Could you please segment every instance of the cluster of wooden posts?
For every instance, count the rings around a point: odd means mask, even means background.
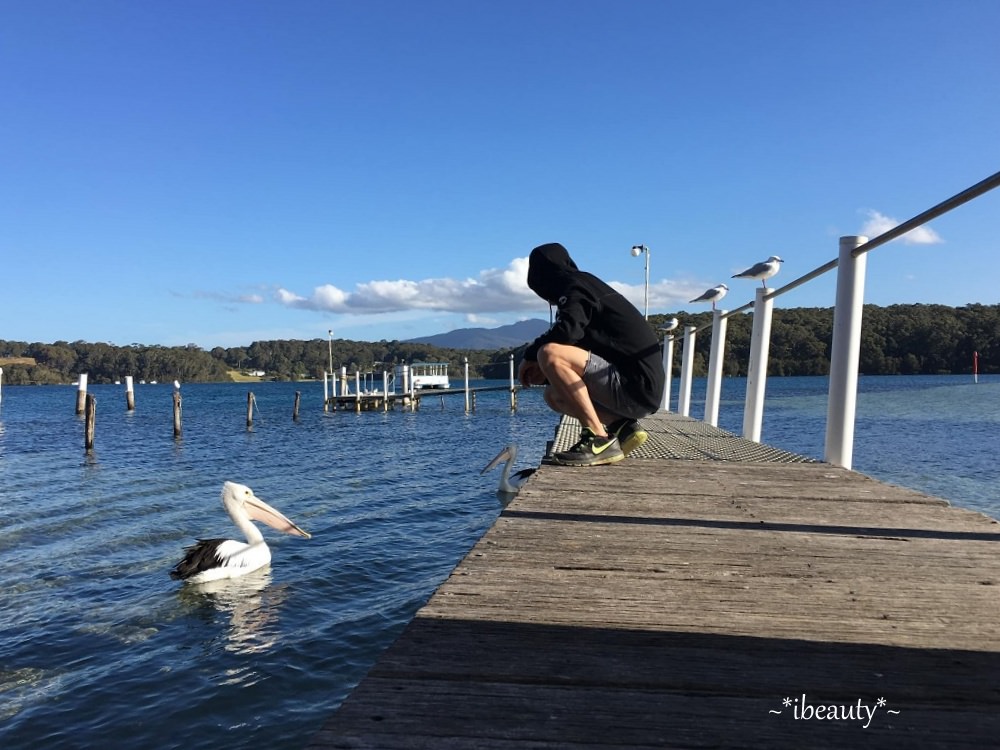
[[[80,374],[76,403],[76,414],[84,417],[84,441],[85,451],[89,452],[93,451],[96,422],[96,398],[87,392],[88,374]],[[173,434],[175,439],[182,438],[182,399],[179,382],[175,381],[172,397],[173,405]],[[126,411],[135,411],[135,399],[132,376],[127,376],[126,381]],[[247,397],[246,426],[252,429],[256,404],[254,393],[250,390]],[[298,422],[301,399],[301,392],[296,390],[292,419]]]
[[[464,383],[462,388],[451,388],[450,385],[423,387],[416,384],[416,379],[408,376],[407,365],[402,366],[402,391],[397,393],[395,379],[390,377],[390,371],[383,370],[381,374],[381,388],[368,387],[368,377],[374,383],[378,382],[376,373],[370,370],[365,376],[365,388],[362,387],[362,374],[359,369],[354,372],[354,391],[350,389],[346,366],[342,367],[339,376],[333,371],[323,371],[324,411],[350,410],[355,412],[370,411],[388,412],[398,405],[406,411],[415,411],[419,409],[422,397],[438,396],[443,410],[445,395],[464,395],[465,413],[475,411],[477,393],[492,391],[509,391],[511,411],[516,411],[518,386],[515,381],[513,353],[509,358],[509,385],[471,387],[470,382],[468,357],[464,358]],[[446,363],[414,363],[413,367],[432,366]]]
[[[444,406],[444,397],[451,395],[463,395],[465,402],[465,413],[475,412],[477,393],[493,391],[510,391],[510,407],[513,412],[517,410],[517,386],[495,386],[471,387],[466,384],[464,388],[454,389],[424,389],[401,393],[387,392],[364,393],[358,392],[342,395],[327,396],[325,410],[330,411],[348,410],[357,412],[368,411],[379,411],[388,412],[396,405],[401,405],[405,411],[417,411],[423,399],[430,397],[439,397],[442,410]]]
[[[413,411],[418,407],[421,396],[433,395],[440,396],[443,408],[443,396],[453,394],[465,394],[465,412],[475,411],[477,392],[487,391],[510,390],[511,410],[517,410],[517,388],[512,382],[510,386],[493,386],[470,388],[467,378],[463,389],[432,390],[407,394],[359,394],[328,397],[323,408],[329,411],[348,408],[356,411],[382,409],[388,411],[397,400]],[[76,404],[76,415],[83,415],[85,427],[85,452],[91,452],[94,447],[96,420],[96,398],[87,392],[88,375],[84,373],[79,376]],[[173,432],[175,440],[182,437],[182,399],[179,383],[175,380],[173,394]],[[127,376],[125,380],[126,410],[131,411],[135,410],[135,397],[132,376]],[[253,427],[256,404],[254,393],[250,390],[247,395],[246,424],[248,429]],[[298,422],[301,400],[301,391],[295,391],[292,419]]]

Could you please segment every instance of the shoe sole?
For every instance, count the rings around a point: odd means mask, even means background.
[[[621,443],[621,447],[624,454],[628,455],[643,445],[648,438],[648,433],[640,429],[633,433]]]
[[[597,456],[594,460],[586,462],[569,462],[560,460],[556,457],[553,457],[553,460],[557,465],[575,467],[585,467],[605,465],[615,463],[624,459],[625,453],[618,453],[608,456]]]

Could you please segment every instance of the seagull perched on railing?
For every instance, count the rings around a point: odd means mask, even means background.
[[[779,256],[772,255],[765,261],[759,262],[747,269],[733,276],[732,278],[750,279],[762,281],[762,285],[766,288],[766,284],[765,280],[775,275],[780,269],[780,265],[783,261]]]
[[[711,302],[713,311],[715,308],[716,302],[720,300],[725,296],[729,289],[727,285],[723,283],[708,290],[698,297],[690,301],[691,303],[698,302]]]

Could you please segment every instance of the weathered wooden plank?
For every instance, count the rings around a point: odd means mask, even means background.
[[[598,469],[541,468],[314,739],[311,747],[391,748],[806,747],[986,747],[1000,735],[1000,525],[986,516],[818,462],[789,462],[780,455],[777,463],[641,458]],[[653,441],[692,440],[695,452],[729,443],[733,453],[746,451],[735,436],[723,436],[670,415],[647,426]],[[805,714],[816,706],[873,708],[884,700],[865,723],[856,718],[820,719]],[[671,444],[660,452],[684,454],[688,449]]]

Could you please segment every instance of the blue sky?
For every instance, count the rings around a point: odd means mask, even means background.
[[[729,277],[774,253],[786,261],[771,286],[778,287],[836,257],[839,235],[878,234],[1000,170],[1000,4],[992,0],[840,0],[833,2],[710,0],[422,0],[150,1],[5,0],[0,15],[0,339],[240,347],[261,339],[311,338],[404,339],[470,326],[491,327],[549,313],[524,285],[527,254],[538,243],[562,241],[577,261],[643,305],[643,258],[629,254],[634,243],[650,247],[650,313],[708,310],[688,301],[721,281],[730,284],[729,310],[753,299],[754,283]],[[997,304],[999,189],[935,221],[921,235],[878,248],[868,258],[867,303]],[[776,300],[777,307],[833,306],[835,278],[832,273]]]

